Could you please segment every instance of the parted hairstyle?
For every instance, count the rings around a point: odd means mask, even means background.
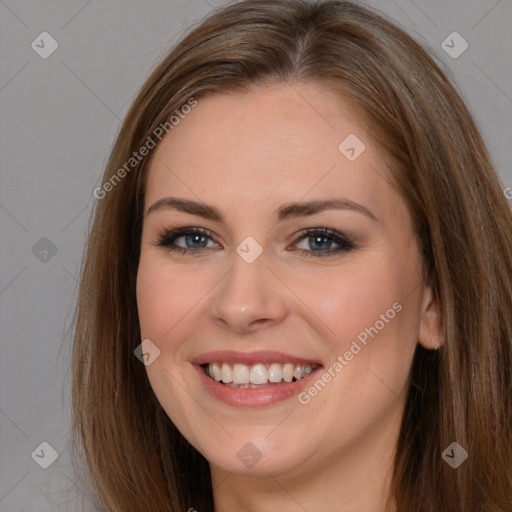
[[[389,163],[392,184],[408,206],[421,255],[424,284],[431,286],[441,312],[444,343],[439,350],[425,350],[418,343],[410,370],[410,384],[394,460],[391,493],[399,512],[511,512],[512,499],[512,212],[481,134],[457,90],[430,52],[378,11],[348,1],[246,0],[219,8],[191,28],[154,69],[133,102],[117,136],[103,176],[103,184],[111,184],[96,202],[82,262],[79,293],[73,319],[74,333],[72,363],[73,464],[84,466],[98,504],[104,512],[187,511],[191,506],[201,512],[213,511],[213,498],[208,461],[181,435],[156,399],[144,367],[133,352],[141,342],[136,299],[136,279],[140,250],[145,181],[151,154],[127,168],[126,163],[184,105],[210,94],[245,91],[254,85],[311,83],[327,87],[362,112]],[[455,470],[442,459],[442,451],[456,440],[468,453],[468,459]]]

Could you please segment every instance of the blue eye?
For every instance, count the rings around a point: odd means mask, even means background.
[[[169,232],[165,232],[160,235],[157,245],[166,248],[171,251],[184,254],[190,252],[199,252],[193,248],[201,250],[207,246],[207,238],[211,240],[211,236],[210,232],[201,228],[179,228]],[[185,240],[186,247],[183,247],[175,245],[175,241],[182,238]]]
[[[348,252],[356,249],[356,246],[343,234],[327,228],[316,229],[308,229],[297,241],[306,240],[310,247],[317,247],[319,250],[307,251],[309,250],[298,249],[299,251],[308,256],[319,257],[329,256],[343,252]],[[334,249],[331,248],[333,242],[339,247]],[[320,250],[328,248],[330,250]]]
[[[316,228],[309,229],[302,233],[295,243],[305,240],[312,250],[302,249],[292,249],[307,256],[318,257],[332,256],[337,254],[354,250],[357,247],[343,234],[327,228]],[[210,232],[201,228],[189,228],[185,227],[161,233],[156,245],[170,251],[181,254],[200,253],[207,249],[208,242],[213,240]],[[176,245],[176,241],[183,238],[186,247]],[[337,248],[332,248],[333,243],[337,245]]]

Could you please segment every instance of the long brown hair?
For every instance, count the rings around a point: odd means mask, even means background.
[[[390,496],[400,512],[506,512],[512,509],[512,214],[493,164],[474,121],[453,85],[425,49],[382,15],[347,1],[284,1],[246,0],[215,11],[183,38],[153,71],[131,106],[116,140],[104,173],[102,193],[96,204],[81,271],[81,284],[74,318],[75,330],[72,360],[73,458],[84,463],[101,507],[108,512],[214,510],[208,462],[179,433],[154,396],[143,365],[133,353],[141,342],[135,291],[141,235],[145,174],[150,157],[125,165],[165,122],[171,137],[169,118],[192,98],[199,102],[207,94],[246,90],[250,86],[275,82],[295,83],[307,82],[327,87],[360,108],[373,128],[373,135],[388,156],[393,185],[407,203],[422,256],[425,282],[431,286],[442,313],[444,343],[438,352],[417,347],[410,372],[411,382],[396,452]],[[455,470],[440,455],[454,441],[468,451],[468,459]]]

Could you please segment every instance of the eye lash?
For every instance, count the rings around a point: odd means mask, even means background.
[[[181,254],[198,253],[202,251],[173,245],[174,241],[178,238],[185,235],[201,235],[212,239],[212,233],[204,228],[186,227],[181,227],[171,231],[165,230],[160,233],[157,241],[154,245],[164,248],[167,250]]]
[[[334,241],[339,247],[334,249],[330,249],[325,251],[310,251],[302,249],[292,249],[308,257],[327,257],[334,256],[340,253],[353,251],[358,247],[344,234],[328,228],[310,228],[299,234],[294,245],[300,242],[307,237],[320,236]],[[154,245],[179,254],[201,254],[204,248],[195,249],[182,247],[173,245],[175,240],[181,236],[194,235],[200,235],[213,240],[212,233],[206,229],[193,227],[182,227],[172,230],[165,230],[160,233],[157,241]]]
[[[302,253],[306,256],[317,257],[327,257],[334,256],[340,253],[353,251],[353,250],[357,249],[356,245],[344,234],[328,228],[311,228],[304,231],[299,237],[296,242],[297,243],[305,238],[315,236],[321,235],[322,237],[329,238],[339,245],[338,248],[325,251],[307,251],[300,249],[294,249]]]

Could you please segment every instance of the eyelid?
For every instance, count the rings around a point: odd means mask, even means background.
[[[214,242],[220,245],[216,240],[216,235],[208,229],[202,228],[195,226],[182,226],[174,228],[168,229],[164,229],[159,232],[157,245],[165,246],[165,240],[168,239],[172,240],[173,243],[175,239],[192,234],[197,234],[201,235],[210,239]],[[197,250],[194,252],[198,252]]]
[[[295,246],[304,240],[315,236],[328,238],[335,243],[338,247],[334,249],[316,251],[296,248],[292,250],[308,256],[317,257],[328,257],[350,252],[354,250],[358,249],[357,237],[353,237],[337,230],[327,227],[316,227],[304,229],[291,235]],[[170,229],[165,229],[161,232],[157,241],[154,245],[164,248],[170,252],[188,255],[202,255],[208,247],[192,248],[177,246],[173,243],[178,239],[189,235],[200,235],[204,237],[218,245],[222,245],[216,241],[216,237],[210,230],[194,226],[181,226]]]

